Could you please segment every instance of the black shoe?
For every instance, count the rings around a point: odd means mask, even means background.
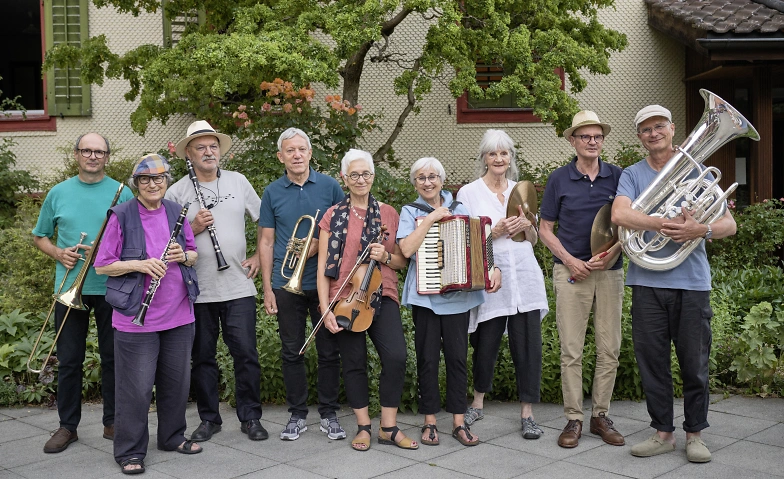
[[[261,425],[259,419],[254,419],[241,423],[241,432],[246,433],[250,439],[255,441],[268,439],[269,435],[265,428]]]
[[[210,422],[205,420],[201,422],[201,423],[192,434],[190,440],[194,442],[201,442],[210,440],[213,434],[218,433],[221,429],[221,425]]]

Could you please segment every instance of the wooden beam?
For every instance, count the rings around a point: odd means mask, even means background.
[[[773,109],[771,67],[767,66],[757,66],[755,70],[753,85],[751,90],[752,102],[752,123],[760,135],[760,141],[751,143],[751,181],[750,188],[751,196],[750,201],[755,203],[772,197],[773,166],[772,162],[773,128]]]

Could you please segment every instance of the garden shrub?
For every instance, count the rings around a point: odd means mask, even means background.
[[[25,170],[14,169],[16,162],[16,156],[11,149],[16,143],[10,138],[2,138],[0,141],[0,228],[4,228],[11,224],[15,213],[16,205],[23,193],[28,193],[37,190],[39,185],[38,180]]]
[[[737,271],[752,267],[776,266],[781,264],[782,245],[784,247],[784,199],[766,199],[761,202],[750,205],[742,210],[735,210],[733,202],[728,203],[737,223],[737,231],[735,235],[716,241],[709,241],[706,246],[712,266]]]

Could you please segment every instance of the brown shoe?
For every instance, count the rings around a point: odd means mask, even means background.
[[[558,439],[558,445],[565,448],[573,448],[577,446],[581,436],[582,426],[582,421],[578,420],[569,420]]]
[[[78,437],[76,431],[72,432],[62,427],[52,432],[52,437],[47,441],[43,449],[44,453],[58,453],[67,449],[68,445],[78,440]]]
[[[103,438],[111,440],[113,441],[114,437],[114,424],[110,424],[112,425],[104,426]]]
[[[624,437],[615,429],[612,421],[603,412],[597,417],[592,417],[590,421],[590,432],[593,434],[599,435],[605,443],[616,446],[623,446],[625,443]]]

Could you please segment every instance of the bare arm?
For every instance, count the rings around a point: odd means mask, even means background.
[[[59,248],[53,243],[52,243],[50,238],[46,237],[33,236],[33,241],[36,247],[45,254],[59,262],[68,269],[73,269],[81,256],[78,250],[81,249],[88,250],[91,248],[87,245],[76,245],[70,248]]]
[[[331,234],[330,232],[324,230],[320,230],[320,239],[324,241],[319,241],[317,277],[317,286],[320,308],[322,314],[326,313],[324,317],[324,325],[331,333],[337,333],[343,329],[337,323],[334,314],[329,310],[329,306],[332,299],[330,296],[330,289],[331,279],[325,275],[326,263],[328,255],[328,240]]]
[[[611,220],[613,224],[634,230],[655,231],[660,231],[666,220],[657,217],[653,217],[631,208],[632,200],[626,196],[616,196],[612,207]]]
[[[565,249],[560,241],[554,233],[554,222],[542,219],[540,222],[539,236],[542,241],[555,256],[559,258],[564,265],[568,267],[572,276],[576,280],[584,280],[590,273],[590,269],[587,267],[585,262],[574,257]]]
[[[258,227],[257,253],[260,258],[264,301],[265,309],[268,314],[277,314],[277,309],[276,300],[272,288],[273,252],[274,248],[275,228],[268,228]]]
[[[436,222],[445,217],[451,215],[447,207],[439,207],[425,217],[424,221],[416,227],[414,231],[405,238],[400,239],[398,243],[401,251],[406,258],[410,258],[419,248],[431,226]]]

